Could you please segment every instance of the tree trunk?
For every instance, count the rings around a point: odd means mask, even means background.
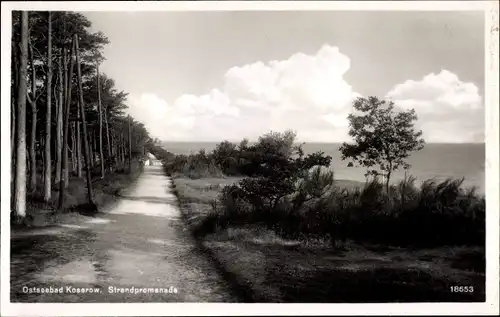
[[[117,167],[120,166],[121,156],[120,147],[121,145],[120,132],[116,127],[113,131],[114,135],[114,148],[113,153]]]
[[[90,163],[90,167],[93,168],[94,164],[94,150],[93,152],[94,146],[94,140],[92,131],[90,128],[90,131],[88,133],[89,147]]]
[[[117,137],[114,129],[112,129],[111,128],[110,133],[111,151],[113,166],[114,169],[118,168],[118,164]]]
[[[108,122],[107,117],[107,109],[104,109],[104,118],[106,133],[107,149],[108,161],[109,167],[108,167],[110,172],[114,171],[113,170],[112,163],[112,146],[110,142],[110,134]]]
[[[111,156],[115,159],[112,161],[116,161],[115,157],[116,155],[116,135],[115,130],[111,128],[111,129],[108,128],[110,136],[110,140],[111,144],[110,143],[111,151]],[[112,124],[110,122],[110,124],[112,128]]]
[[[64,148],[64,144],[68,142],[68,131],[65,132],[64,122],[69,119],[69,111],[66,115],[66,109],[70,107],[68,102],[71,98],[70,91],[69,87],[72,82],[73,71],[72,66],[72,56],[71,54],[69,62],[67,53],[68,53],[64,47],[63,62],[64,67],[63,80],[64,88],[63,95],[64,93],[63,114],[63,136],[62,167],[62,173],[61,177],[66,179],[65,185],[66,189],[69,184],[69,177],[68,154],[68,147]],[[73,47],[72,49],[71,47],[70,52],[72,54]],[[69,71],[71,71],[71,76],[70,78]]]
[[[63,70],[62,59],[60,56],[58,62],[59,66],[58,69],[59,93],[57,107],[57,114],[56,137],[56,162],[55,179],[55,183],[59,183],[61,179],[62,150],[62,133],[63,111],[63,101],[64,103],[63,96],[63,74],[62,76]]]
[[[91,174],[89,153],[89,149],[87,129],[85,113],[85,109],[83,95],[82,80],[80,64],[79,47],[78,38],[77,34],[74,34],[75,52],[77,67],[78,84],[80,112],[81,113],[83,133],[84,137],[84,156],[86,165],[87,187],[88,203],[93,205],[93,196],[92,189]]]
[[[97,130],[93,129],[92,136],[93,156],[94,162],[94,166],[96,166],[98,159],[98,142],[97,144],[98,138]]]
[[[114,166],[115,169],[118,168],[119,161],[119,157],[118,143],[119,145],[118,135],[116,131],[116,127],[110,131],[111,136],[111,140],[112,146],[111,144],[112,159]]]
[[[15,158],[16,149],[15,151],[16,135],[16,114],[17,108],[15,104],[12,104],[11,109],[11,167],[15,167],[16,156]],[[17,105],[17,100],[16,103]]]
[[[15,207],[15,216],[16,216],[22,219],[26,216],[26,127],[26,105],[27,87],[26,83],[28,51],[28,11],[21,11],[21,32],[20,55],[19,84],[17,96],[17,131],[16,158],[15,191],[14,195]]]
[[[122,154],[122,144],[123,140],[122,140],[121,121],[120,124],[120,128],[117,132],[116,139],[116,151],[117,161],[120,167],[121,169],[122,167],[122,161],[123,163]]]
[[[32,111],[31,133],[30,136],[29,154],[30,160],[29,164],[30,178],[30,184],[29,188],[31,192],[35,192],[36,188],[36,183],[37,179],[36,174],[36,139],[37,117],[37,112],[36,108],[35,101],[31,101],[30,104]]]
[[[29,49],[31,65],[31,94],[30,103],[32,114],[30,141],[29,150],[30,162],[29,167],[30,165],[30,184],[29,188],[32,193],[36,190],[37,177],[36,172],[36,135],[37,121],[36,90],[36,70],[34,62],[34,58],[32,45],[33,44],[29,43]]]
[[[386,187],[386,193],[389,194],[390,184],[390,180],[392,169],[392,165],[389,170],[387,172],[386,185],[385,183]]]
[[[105,163],[103,151],[103,120],[101,99],[100,84],[99,64],[96,65],[97,71],[97,95],[98,99],[99,125],[99,150],[101,170],[101,178],[104,178],[105,174]]]
[[[96,166],[98,158],[97,147],[97,134],[95,130],[96,129],[92,129],[92,155],[94,166]]]
[[[121,170],[122,158],[122,151],[121,153],[122,144],[121,131],[119,130],[118,129],[115,140],[116,142],[116,147],[115,152],[117,164]]]
[[[90,141],[89,145],[90,143],[91,159],[91,165],[94,169],[96,167],[98,159],[97,146],[97,135],[96,130],[95,128],[91,128],[89,134],[91,143]]]
[[[132,120],[130,116],[128,116],[128,160],[129,172],[133,171],[132,170],[131,159],[131,153],[132,139],[131,126],[131,122]]]
[[[118,145],[117,143],[118,151],[118,157],[120,165],[120,168],[123,169],[124,163],[123,146],[123,136],[120,132],[120,134],[118,138]]]
[[[15,167],[15,155],[16,151],[15,148],[16,138],[15,140],[16,132],[16,124],[17,98],[16,96],[19,84],[19,65],[18,56],[19,52],[14,46],[13,48],[12,57],[14,61],[13,67],[12,74],[14,81],[13,87],[11,89],[11,94],[12,98],[11,103],[11,167]],[[11,169],[14,170],[14,168]]]
[[[75,173],[76,173],[77,169],[76,152],[76,122],[72,122],[70,123],[71,127],[71,154],[72,172]]]
[[[70,62],[69,73],[67,77],[68,85],[66,91],[66,96],[64,113],[63,130],[63,157],[62,166],[63,170],[62,175],[62,180],[60,184],[59,203],[59,209],[62,209],[64,205],[64,199],[65,191],[68,185],[69,180],[68,165],[68,140],[69,116],[70,112],[72,83],[74,63],[73,57],[75,49],[74,46],[74,41],[72,45],[70,57]]]
[[[76,159],[77,177],[80,178],[82,177],[82,161],[81,156],[82,158],[81,148],[82,150],[81,141],[81,132],[80,128],[81,126],[80,119],[81,121],[80,105],[78,100],[77,105],[77,119],[79,119],[75,122],[76,130],[76,136],[75,134],[76,142]]]
[[[119,156],[119,146],[120,142],[119,137],[119,133],[116,129],[116,128],[111,130],[112,136],[112,140],[111,138],[112,144],[112,151],[113,161],[115,165],[116,168],[118,168],[120,159]]]
[[[52,104],[52,47],[52,24],[51,20],[52,16],[50,10],[48,13],[48,40],[47,59],[48,57],[47,66],[47,82],[46,86],[47,92],[47,106],[45,140],[45,145],[44,186],[44,201],[49,202],[51,198],[51,183],[52,171],[51,148],[51,126],[52,116],[51,112]]]
[[[124,170],[125,168],[125,163],[126,165],[125,159],[126,155],[125,157],[125,133],[124,124],[122,121],[121,126],[122,126],[121,137],[121,159],[123,167]]]

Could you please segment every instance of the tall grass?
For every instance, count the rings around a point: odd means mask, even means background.
[[[314,171],[297,185],[297,192],[284,198],[273,208],[266,207],[265,203],[245,200],[241,187],[234,185],[225,187],[212,207],[213,212],[199,224],[197,232],[201,234],[209,233],[229,226],[236,227],[251,224],[259,224],[273,230],[278,234],[286,238],[326,238],[333,242],[348,239],[363,242],[420,246],[457,245],[484,245],[485,233],[485,197],[477,194],[475,188],[462,188],[463,179],[456,180],[450,179],[440,182],[432,180],[425,181],[421,186],[416,186],[414,177],[410,177],[390,187],[388,193],[384,185],[376,179],[367,182],[363,188],[348,189],[335,187],[331,176]]]

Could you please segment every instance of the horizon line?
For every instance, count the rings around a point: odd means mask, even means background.
[[[227,140],[199,141],[179,141],[163,140],[159,140],[163,143],[220,143],[226,141],[233,143],[238,143],[242,141],[243,140]],[[485,141],[481,142],[451,142],[447,141],[449,142],[425,142],[425,144],[486,144],[486,142]],[[337,142],[313,141],[297,141],[293,143],[297,143],[328,144],[341,144],[347,141]],[[249,142],[257,142],[256,140],[254,141],[250,141],[249,139]]]

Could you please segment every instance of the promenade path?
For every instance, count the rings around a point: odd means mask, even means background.
[[[11,302],[180,302],[237,302],[236,298],[231,294],[230,288],[221,278],[209,260],[199,251],[182,221],[176,198],[172,193],[170,179],[165,175],[161,166],[145,166],[144,171],[134,184],[121,194],[118,202],[94,217],[88,217],[79,225],[59,225],[13,235],[11,253]],[[49,293],[29,292],[29,288],[54,288],[63,293]]]

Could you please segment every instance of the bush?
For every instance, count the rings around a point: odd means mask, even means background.
[[[216,163],[212,155],[207,155],[204,150],[200,150],[197,154],[187,156],[185,155],[178,155],[168,161],[164,163],[165,169],[169,174],[181,174],[185,176],[193,179],[197,179],[207,177],[223,177],[223,172]]]
[[[250,145],[246,139],[240,142],[239,146],[228,141],[221,142],[211,153],[207,154],[204,149],[195,154],[187,155],[168,156],[164,163],[167,173],[172,174],[181,174],[190,178],[213,177],[220,177],[224,175],[243,175],[251,177],[273,179],[272,184],[266,185],[261,182],[260,186],[275,186],[277,179],[293,182],[304,172],[316,165],[327,166],[331,163],[331,157],[319,152],[305,156],[301,147],[293,145],[296,135],[293,131],[286,131],[282,133],[270,131],[259,138],[257,143]]]
[[[254,209],[262,211],[270,210],[274,210],[280,205],[286,205],[287,197],[292,195],[297,192],[297,188],[301,178],[308,175],[309,170],[315,166],[319,165],[328,166],[332,158],[321,153],[315,153],[305,157],[300,146],[296,147],[292,145],[295,138],[295,133],[288,131],[284,133],[278,133],[272,132],[261,137],[257,143],[250,147],[246,147],[246,151],[244,156],[248,162],[245,169],[251,177],[243,179],[239,184],[242,192],[243,200],[253,205]],[[304,186],[302,194],[307,190]],[[331,180],[333,183],[333,174]]]
[[[294,205],[298,207],[311,200],[320,198],[324,196],[327,192],[333,188],[334,180],[334,176],[333,171],[329,171],[323,172],[320,167],[315,167],[312,171],[308,171],[304,174],[302,179],[298,183],[295,196],[293,201]]]
[[[241,154],[238,150],[236,145],[228,141],[224,141],[217,145],[212,154],[214,159],[215,164],[221,169],[224,174],[229,175],[235,175],[239,174],[239,163]]]

